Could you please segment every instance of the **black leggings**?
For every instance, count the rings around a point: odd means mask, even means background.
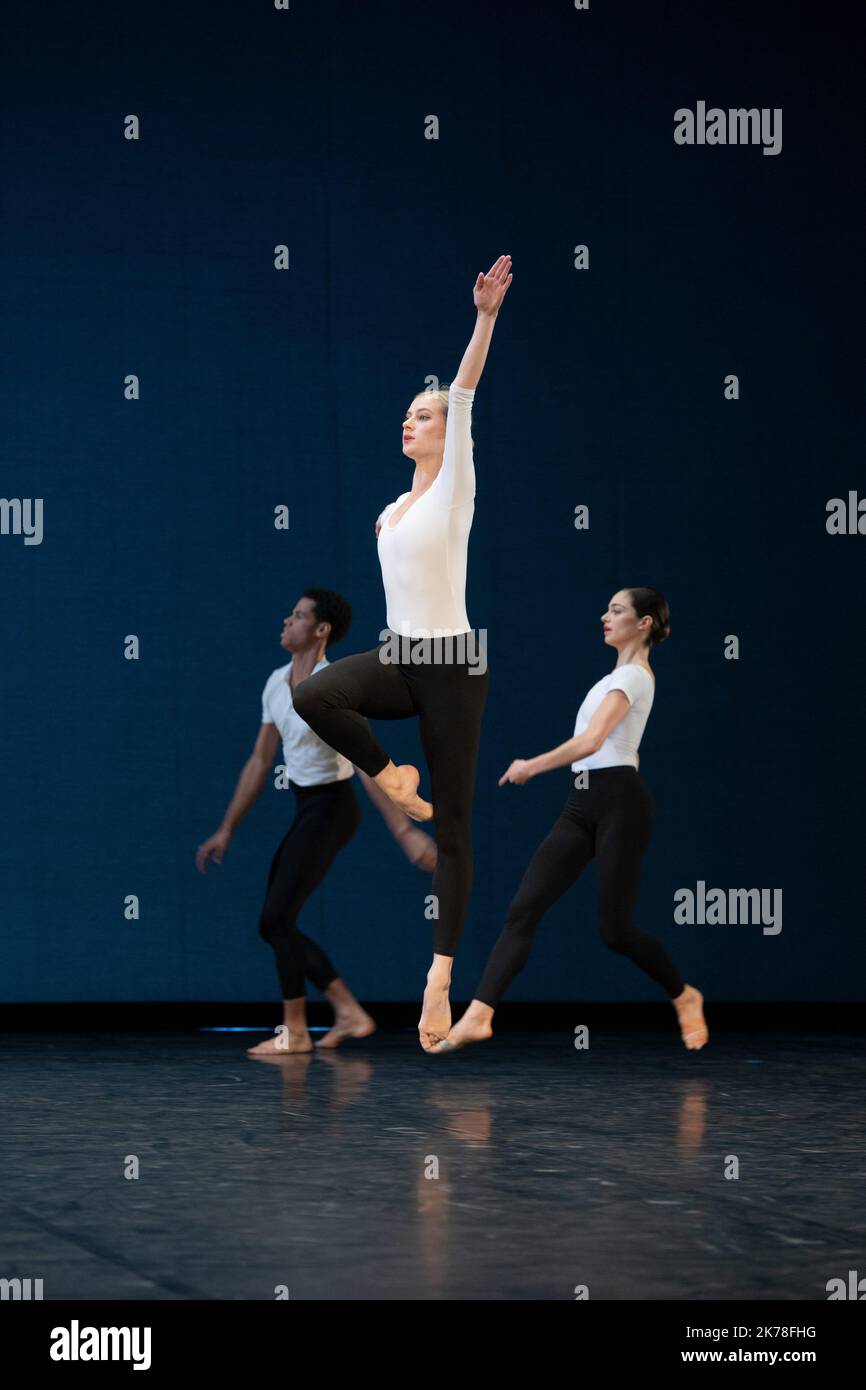
[[[527,964],[536,928],[543,914],[566,892],[594,856],[599,860],[598,906],[602,941],[611,949],[629,957],[673,998],[686,986],[663,946],[655,937],[635,929],[632,921],[637,901],[641,863],[655,824],[655,803],[647,784],[635,768],[624,765],[588,771],[588,785],[585,789],[573,787],[574,772],[568,771],[573,784],[560,816],[531,859],[508,911],[507,922],[491,953],[475,998],[495,1008],[511,980]]]
[[[454,658],[414,665],[411,661],[383,662],[378,654],[383,643],[399,640],[392,633],[380,646],[335,662],[302,681],[293,703],[300,716],[330,746],[344,755],[373,778],[391,761],[367,723],[366,718],[392,720],[418,716],[421,743],[428,766],[439,853],[431,885],[439,916],[433,920],[433,953],[455,955],[472,889],[472,805],[481,722],[490,678],[485,661],[480,661],[478,639],[434,638],[428,642],[429,655]],[[397,654],[411,656],[411,645]]]
[[[266,898],[260,917],[259,933],[273,948],[284,1001],[304,996],[305,975],[322,993],[339,975],[322,949],[297,929],[296,920],[306,900],[325,877],[336,855],[353,837],[360,822],[360,813],[351,778],[310,787],[291,785],[296,797],[296,815],[274,856],[269,874]]]

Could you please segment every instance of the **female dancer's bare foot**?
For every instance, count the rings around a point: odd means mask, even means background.
[[[687,984],[681,994],[675,997],[672,1002],[677,1012],[682,1039],[687,1049],[698,1050],[708,1042],[708,1031],[703,1012],[703,995],[699,990]]]
[[[420,777],[417,768],[409,764],[396,766],[391,762],[372,779],[396,805],[400,807],[410,818],[419,821],[430,820],[433,815],[433,805],[416,795]]]
[[[449,996],[452,957],[434,956],[434,962],[428,973],[423,999],[421,1016],[418,1024],[419,1040],[423,1049],[428,1052],[433,1045],[442,1041],[449,1032],[451,1025],[451,1013]]]
[[[377,1030],[374,1019],[357,1003],[354,1007],[336,1011],[334,1026],[316,1042],[316,1048],[328,1049],[337,1047],[345,1040],[350,1038],[357,1039],[367,1037]]]
[[[473,1000],[460,1020],[442,1041],[428,1050],[435,1053],[450,1052],[468,1044],[489,1039],[492,1035],[492,1020],[494,1009],[478,1000]]]
[[[289,1031],[282,1025],[280,1030],[272,1037],[255,1046],[247,1048],[248,1055],[286,1055],[294,1053],[309,1052],[313,1050],[312,1040],[307,1030]]]

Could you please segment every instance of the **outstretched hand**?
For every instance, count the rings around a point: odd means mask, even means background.
[[[529,760],[517,759],[511,762],[507,770],[499,780],[498,785],[502,786],[504,782],[510,782],[520,785],[530,780],[533,774],[529,769]]]
[[[475,305],[480,312],[487,314],[496,314],[512,281],[510,255],[502,255],[491,267],[486,276],[480,272],[473,288],[473,297]]]
[[[225,853],[229,847],[232,837],[232,832],[225,829],[220,829],[199,846],[196,855],[196,866],[199,872],[203,874],[207,872],[208,864],[211,860],[217,864],[221,864]]]

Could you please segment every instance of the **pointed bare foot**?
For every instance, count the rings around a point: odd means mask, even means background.
[[[376,1022],[359,1005],[354,1008],[336,1011],[334,1026],[316,1042],[316,1048],[330,1049],[338,1047],[345,1039],[360,1039],[368,1036],[376,1031]]]
[[[451,1013],[449,997],[450,981],[442,983],[428,981],[423,998],[422,1011],[418,1026],[420,1044],[425,1051],[430,1051],[434,1045],[442,1041],[447,1035],[451,1027]]]
[[[688,1050],[699,1050],[707,1043],[709,1035],[703,1012],[703,997],[702,992],[687,984],[682,993],[671,1001],[677,1012],[682,1039]]]
[[[443,1040],[427,1050],[434,1053],[444,1053],[459,1049],[469,1044],[489,1039],[493,1035],[492,1025],[493,1009],[479,1001],[472,1001],[464,1014]]]
[[[293,1053],[311,1052],[313,1048],[312,1041],[307,1029],[289,1031],[282,1025],[280,1030],[272,1037],[255,1046],[247,1049],[247,1055],[287,1055]]]
[[[397,805],[412,819],[419,821],[430,820],[433,815],[433,808],[431,804],[418,796],[417,789],[420,779],[418,769],[409,764],[397,766],[390,762],[384,770],[372,779],[386,794]]]

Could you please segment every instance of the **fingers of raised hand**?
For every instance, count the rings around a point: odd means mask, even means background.
[[[505,254],[499,257],[490,268],[485,279],[494,279],[500,283],[503,283],[510,272],[512,263],[510,255]]]

